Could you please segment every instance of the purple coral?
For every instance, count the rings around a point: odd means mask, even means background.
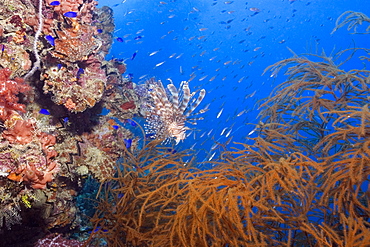
[[[135,89],[134,87],[135,92],[139,97],[143,98],[148,97],[149,87],[149,85],[147,84],[139,84],[141,85],[136,85]]]
[[[82,247],[84,243],[77,240],[72,240],[64,238],[60,235],[51,234],[42,239],[38,240],[34,247]]]
[[[10,151],[8,150],[1,153],[0,154],[0,176],[8,175],[10,171],[13,172],[17,169],[16,163]]]

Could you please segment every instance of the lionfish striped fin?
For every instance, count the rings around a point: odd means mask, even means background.
[[[168,84],[167,87],[170,92],[172,96],[172,103],[176,110],[178,110],[179,104],[179,97],[178,92],[175,86],[171,83],[172,84]]]
[[[198,111],[199,112],[193,113],[191,115],[192,117],[202,114],[209,110],[208,108],[204,108]]]
[[[162,103],[162,98],[160,94],[158,93],[159,92],[153,89],[154,85],[152,86],[151,87],[152,91],[150,91],[150,93],[151,97],[154,102],[155,109],[157,112],[157,114],[159,114],[158,112],[161,108],[162,110],[164,106],[165,105],[163,101]]]
[[[172,109],[172,104],[168,99],[167,94],[165,90],[161,81],[160,80],[155,83],[154,83],[152,87],[153,91],[151,93],[152,97],[155,102],[156,108],[157,108],[156,111],[158,115],[164,116],[168,114],[168,110]],[[153,88],[156,87],[155,89]]]
[[[183,114],[186,109],[190,100],[191,96],[190,90],[187,82],[185,81],[183,81],[182,84],[182,92],[183,92],[181,104],[179,108],[179,111]]]
[[[206,92],[203,88],[202,91],[201,89],[198,97],[194,104],[191,105],[191,107],[188,112],[186,112],[185,116],[188,117],[196,108],[202,101],[204,99]]]
[[[172,114],[175,114],[174,111],[177,111],[177,107],[174,107],[174,105],[171,99],[169,99],[168,95],[161,81],[160,80],[158,81],[159,87],[159,92],[161,96],[162,100],[164,104],[164,108],[162,109],[163,115],[164,116],[168,116]]]

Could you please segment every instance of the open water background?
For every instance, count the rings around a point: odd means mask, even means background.
[[[198,123],[185,141],[179,145],[183,148],[191,148],[197,151],[199,160],[208,160],[212,157],[217,157],[218,151],[214,141],[225,143],[232,136],[232,140],[228,146],[234,146],[233,142],[245,142],[248,135],[258,122],[258,101],[268,96],[275,86],[285,81],[286,77],[282,73],[272,77],[270,72],[262,75],[266,67],[276,62],[293,56],[290,50],[297,54],[311,53],[320,54],[324,52],[328,56],[346,48],[355,47],[370,47],[370,35],[351,34],[346,29],[348,25],[331,35],[336,19],[344,12],[350,10],[370,15],[369,1],[363,0],[254,0],[250,1],[236,0],[232,1],[208,0],[168,0],[164,1],[152,0],[101,0],[98,6],[108,6],[113,9],[116,27],[114,44],[107,59],[114,58],[124,59],[127,65],[127,73],[133,73],[133,82],[140,84],[150,77],[154,77],[166,83],[169,77],[178,86],[182,80],[190,80],[191,92],[205,87],[207,94],[199,109],[209,104],[209,111],[203,115],[204,119]],[[363,68],[362,62],[345,64],[344,69]],[[135,52],[137,57],[131,59]],[[260,12],[253,11],[256,7]]]

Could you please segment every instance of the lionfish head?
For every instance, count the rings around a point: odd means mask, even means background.
[[[167,130],[170,134],[173,139],[174,137],[177,145],[178,143],[186,138],[186,130],[190,129],[186,127],[185,128],[184,123],[172,122],[172,123],[168,125],[168,130]]]

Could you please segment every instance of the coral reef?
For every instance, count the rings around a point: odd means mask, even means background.
[[[24,71],[28,71],[31,67],[31,61],[29,57],[29,55],[22,47],[17,44],[11,44],[8,43],[4,44],[0,44],[0,46],[2,49],[2,54],[0,58],[0,65],[4,68],[8,68],[11,73],[12,78],[16,77],[20,77],[23,75]]]
[[[19,212],[24,205],[27,209],[35,206],[43,195],[35,196],[34,190],[39,189],[46,189],[48,183],[52,182],[59,170],[60,164],[56,158],[57,153],[54,149],[56,139],[54,135],[42,131],[38,126],[34,118],[22,118],[19,114],[13,113],[10,118],[6,120],[5,124],[6,128],[2,133],[0,140],[0,179],[1,183],[4,188],[2,192],[2,201],[0,209],[0,221],[5,221],[5,226],[10,229],[12,225],[21,223],[22,218]]]
[[[137,147],[137,138],[127,129],[108,116],[99,115],[104,107],[120,113],[126,111],[118,116],[123,121],[137,113],[136,102],[138,98],[133,92],[132,82],[127,82],[121,77],[125,70],[125,64],[119,61],[105,61],[104,57],[111,46],[114,27],[112,20],[112,12],[110,8],[95,9],[97,2],[89,0],[81,1],[6,0],[1,8],[0,19],[0,149],[0,235],[4,246],[12,246],[16,244],[24,246],[33,246],[39,238],[43,238],[47,232],[59,232],[69,236],[71,229],[79,229],[83,227],[80,212],[75,199],[88,176],[102,181],[116,173],[116,162],[122,154],[124,149],[134,151]],[[65,240],[59,235],[49,237],[38,244],[42,246],[62,242],[71,247],[72,241]],[[127,95],[132,105],[129,110],[119,107],[128,100],[120,95]],[[122,144],[122,140],[129,140],[129,145]],[[32,229],[39,234],[32,234]],[[113,96],[118,100],[111,100]]]
[[[101,8],[97,9],[95,9],[93,19],[98,20],[98,21],[92,23],[97,29],[98,34],[99,32],[99,37],[102,42],[102,46],[101,47],[102,51],[106,54],[108,54],[113,42],[113,34],[115,27],[112,8],[111,10],[108,6],[102,6]]]
[[[48,36],[52,42],[52,49],[46,59],[44,65],[44,72],[42,75],[44,82],[44,93],[51,93],[53,101],[57,104],[62,104],[69,110],[73,112],[81,112],[94,106],[102,98],[107,80],[105,73],[101,69],[105,53],[101,52],[102,42],[97,36],[97,28],[94,26],[77,22],[72,17],[72,28],[67,24],[59,30],[55,30],[55,37]]]
[[[35,119],[23,119],[19,113],[25,112],[25,105],[18,102],[19,98],[16,96],[20,93],[23,93],[30,89],[29,85],[25,84],[23,80],[18,78],[14,80],[9,79],[11,72],[8,68],[0,70],[1,96],[1,111],[0,118],[4,123],[5,130],[1,134],[2,149],[4,156],[4,166],[0,168],[3,175],[8,174],[8,178],[15,181],[23,181],[27,184],[30,184],[32,188],[45,188],[47,182],[52,181],[53,175],[58,169],[58,164],[54,159],[58,154],[51,148],[55,143],[55,137],[37,129]]]
[[[78,28],[65,28],[59,31],[56,31],[56,36],[59,37],[54,40],[54,50],[50,52],[53,57],[59,58],[62,62],[67,63],[74,63],[84,61],[88,59],[89,55],[96,53],[101,46],[101,42],[93,36],[95,35],[96,29],[95,27],[87,25],[79,25]]]
[[[89,60],[80,65],[71,63],[68,67],[63,66],[59,63],[48,64],[44,74],[43,73],[44,83],[45,83],[43,89],[45,94],[49,93],[53,94],[52,99],[56,104],[65,106],[70,112],[81,112],[89,108],[93,107],[96,103],[100,101],[103,95],[107,78],[104,72],[100,67],[100,61],[103,57],[92,56]]]
[[[74,162],[75,162],[79,172],[82,172],[81,168],[84,167],[96,178],[100,181],[102,181],[113,176],[116,171],[116,162],[120,157],[124,151],[124,148],[121,141],[126,138],[133,139],[134,137],[131,132],[123,127],[119,127],[113,128],[111,121],[107,120],[108,121],[101,121],[102,125],[98,125],[91,133],[84,133],[79,144],[80,154],[74,158]]]
[[[123,120],[132,118],[140,113],[141,103],[140,105],[140,100],[144,100],[138,95],[134,89],[134,85],[132,81],[127,78],[123,78],[122,75],[126,70],[126,66],[123,62],[116,59],[114,59],[105,62],[103,67],[106,71],[108,80],[104,97],[104,107],[110,111],[109,115],[116,117]]]

